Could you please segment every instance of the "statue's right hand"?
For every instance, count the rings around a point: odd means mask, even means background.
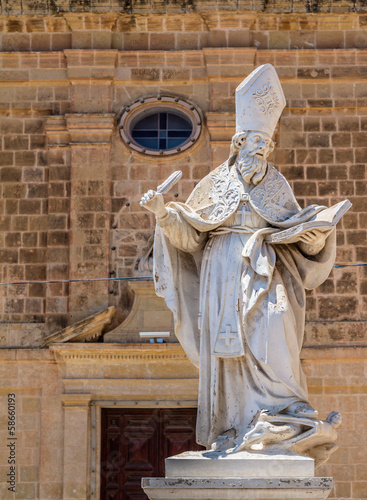
[[[143,207],[152,212],[159,218],[164,217],[167,213],[167,209],[165,208],[163,196],[162,194],[152,190],[147,191],[141,199],[140,204]]]

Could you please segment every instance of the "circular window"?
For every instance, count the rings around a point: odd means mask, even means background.
[[[185,150],[196,142],[201,132],[201,118],[199,113],[194,106],[180,99],[167,96],[142,99],[125,108],[120,123],[121,136],[126,144],[133,149],[142,153],[153,155],[170,155],[178,153]]]

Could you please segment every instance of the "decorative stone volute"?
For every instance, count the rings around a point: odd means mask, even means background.
[[[149,342],[149,338],[140,337],[140,333],[152,332],[156,334],[160,332],[170,332],[170,336],[165,338],[165,342],[177,342],[174,332],[173,316],[167,307],[163,299],[157,296],[154,288],[154,284],[152,280],[140,280],[136,281],[129,281],[129,285],[134,292],[135,296],[132,309],[125,321],[116,328],[104,336],[104,342],[115,343],[134,343]]]
[[[66,342],[70,341],[77,342],[96,342],[101,335],[104,329],[111,323],[112,319],[116,312],[116,308],[112,306],[87,318],[80,321],[73,325],[68,327],[45,338],[43,346],[47,346],[56,342]]]

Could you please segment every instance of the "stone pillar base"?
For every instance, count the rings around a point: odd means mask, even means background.
[[[208,451],[199,451],[195,452],[187,452],[166,459],[166,478],[142,478],[142,486],[145,492],[151,500],[273,500],[325,500],[331,491],[332,485],[332,478],[320,478],[314,477],[314,460],[304,456],[295,454],[254,452],[243,451],[226,455],[220,452]]]
[[[242,500],[301,500],[305,499],[320,500],[325,500],[331,491],[332,485],[332,478],[303,478],[288,478],[271,478],[263,479],[259,478],[235,479],[224,479],[212,478],[208,479],[158,478],[144,478],[141,483],[145,492],[151,500],[193,500],[197,499],[206,500],[227,500],[231,499]]]

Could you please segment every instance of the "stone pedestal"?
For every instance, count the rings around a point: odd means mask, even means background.
[[[299,500],[303,499],[322,500],[326,499],[332,487],[332,478],[312,478],[244,479],[190,479],[168,478],[144,478],[142,482],[142,487],[151,500],[161,500],[165,499],[188,500],[200,499],[205,500],[227,500],[231,499],[240,500]]]
[[[290,478],[301,477],[314,477],[314,460],[305,456],[284,454],[268,454],[257,452],[252,453],[245,451],[230,454],[208,451],[201,451],[199,452],[186,452],[179,455],[167,458],[165,462],[166,478],[235,478],[239,479],[256,478],[273,478],[286,477]]]
[[[254,453],[244,452],[226,455],[215,452],[187,452],[177,456],[166,459],[166,478],[144,478],[141,483],[145,492],[151,500],[175,499],[180,500],[227,500],[231,499],[262,500],[296,500],[307,499],[322,500],[326,499],[332,489],[332,478],[314,478],[314,460],[300,455]]]

